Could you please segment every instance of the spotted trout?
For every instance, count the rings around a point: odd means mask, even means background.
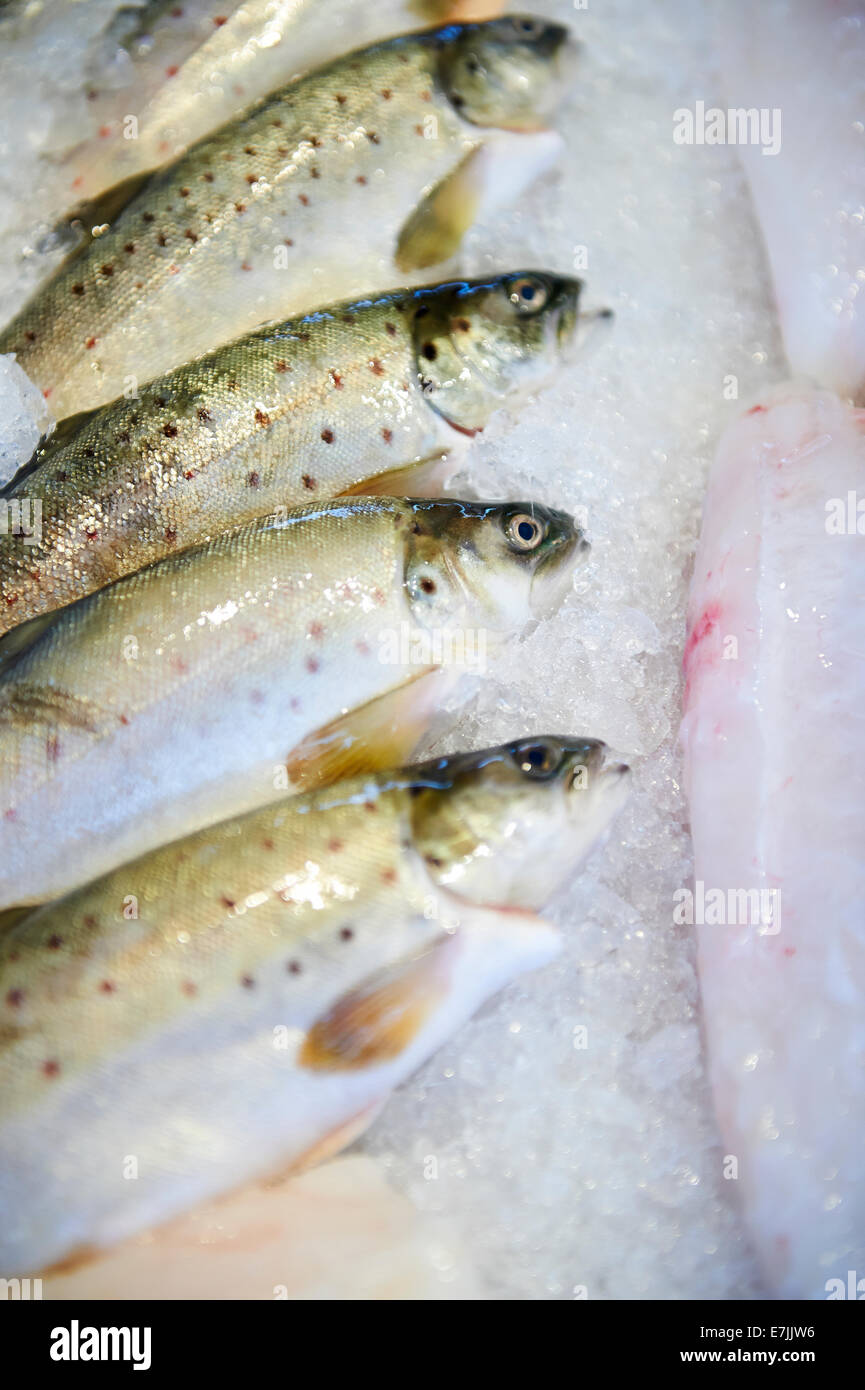
[[[250,1179],[320,1159],[349,1142],[370,1122],[390,1092],[514,974],[546,964],[559,949],[559,933],[536,914],[606,831],[627,790],[627,767],[606,761],[604,745],[593,739],[542,737],[354,780],[270,805],[139,859],[56,904],[37,910],[0,937],[0,1275],[17,1277],[73,1255],[109,1245]]]
[[[63,167],[64,184],[78,202],[129,176],[159,166],[234,116],[240,103],[246,105],[344,52],[436,23],[491,17],[503,8],[499,0],[382,0],[372,5],[349,0],[244,0],[243,4],[201,0],[179,6],[170,1],[122,8],[93,46],[86,106],[93,137],[72,151]],[[129,113],[135,113],[134,137],[130,138]]]
[[[567,515],[532,504],[354,498],[267,517],[157,563],[49,616],[42,631],[0,669],[0,907],[55,897],[141,852],[269,800],[283,786],[302,786],[349,768],[380,767],[401,737],[399,757],[407,756],[444,696],[467,670],[478,674],[497,643],[558,603],[570,585],[573,563],[588,543]]]
[[[349,492],[416,494],[439,488],[459,464],[467,436],[482,428],[498,405],[514,402],[545,379],[575,333],[579,282],[539,272],[523,272],[349,302],[262,330],[155,381],[132,402],[122,398],[83,420],[72,419],[51,437],[3,494],[21,521],[0,538],[0,632],[76,599],[169,554],[285,505],[296,505]]]
[[[555,157],[562,142],[542,125],[557,103],[568,36],[563,27],[532,18],[511,17],[479,24],[454,25],[405,36],[347,55],[283,88],[149,178],[118,213],[128,190],[111,190],[102,204],[81,214],[93,234],[26,305],[0,337],[0,352],[14,352],[59,418],[97,406],[265,322],[311,307],[323,298],[373,292],[452,256],[476,214],[511,199]]]

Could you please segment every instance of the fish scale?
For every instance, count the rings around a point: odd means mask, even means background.
[[[165,556],[283,506],[294,506],[351,491],[392,491],[395,472],[415,494],[454,471],[467,438],[447,421],[466,419],[466,400],[449,407],[449,389],[432,390],[421,374],[424,321],[436,339],[459,336],[464,365],[461,395],[470,397],[472,428],[479,428],[502,400],[535,385],[557,360],[576,323],[577,282],[539,273],[518,273],[347,302],[260,331],[153,382],[134,400],[120,399],[52,436],[3,495],[40,509],[38,536],[8,536],[0,550],[0,632],[65,604]],[[506,358],[494,385],[467,358],[471,348],[485,361]],[[519,303],[519,286],[532,288],[531,305]]]
[[[439,81],[440,52],[459,38],[460,25],[389,41],[347,56],[280,90],[245,116],[198,143],[170,167],[155,174],[101,235],[89,241],[31,300],[0,338],[0,352],[11,352],[48,397],[58,418],[98,405],[262,323],[311,306],[326,283],[329,295],[340,299],[393,281],[393,258],[401,228],[425,197],[483,143],[485,131],[459,116]]]
[[[0,936],[0,1198],[6,1215],[0,1229],[0,1274],[23,1273],[74,1253],[107,1245],[255,1176],[318,1159],[342,1147],[368,1124],[389,1092],[506,981],[553,958],[559,935],[535,913],[605,831],[625,795],[627,768],[603,765],[604,745],[590,739],[542,738],[344,781],[331,788],[286,799],[152,853],[24,919]],[[539,864],[540,837],[554,850]]]
[[[339,745],[371,755],[382,741],[392,751],[399,735],[412,745],[435,711],[423,676],[442,666],[448,681],[466,666],[458,639],[482,628],[492,646],[502,634],[519,632],[548,587],[558,603],[577,553],[579,534],[568,516],[535,506],[528,523],[539,531],[529,549],[508,538],[509,519],[529,506],[354,498],[267,517],[159,562],[51,615],[41,633],[0,671],[0,906],[45,900],[160,842],[269,801],[307,738],[335,721],[348,720]],[[457,639],[451,656],[385,645],[382,639],[415,630]],[[376,703],[385,695],[405,699],[399,708]],[[292,772],[292,782],[302,781],[303,763]]]

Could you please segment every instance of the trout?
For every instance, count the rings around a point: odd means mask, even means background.
[[[573,563],[587,544],[569,516],[535,504],[353,498],[260,519],[199,547],[168,558],[47,617],[43,630],[0,669],[0,908],[54,897],[148,849],[273,799],[275,792],[391,761],[395,738],[407,757],[441,701],[467,672],[482,674],[489,651],[559,603],[571,582]]]
[[[459,465],[468,436],[482,428],[498,405],[515,402],[545,379],[574,334],[579,282],[539,272],[523,272],[387,295],[332,307],[260,331],[151,383],[136,400],[121,399],[80,420],[74,416],[49,439],[3,494],[18,520],[0,541],[0,632],[61,606],[164,557],[283,506],[321,500],[349,492],[417,495],[441,487]]]
[[[557,104],[568,35],[563,27],[532,18],[511,17],[479,24],[455,25],[405,36],[348,55],[288,85],[145,181],[142,187],[109,190],[99,207],[81,213],[92,235],[24,307],[0,337],[0,353],[14,352],[59,419],[106,402],[242,333],[320,302],[324,285],[334,298],[378,291],[405,276],[450,258],[476,215],[516,196],[557,155],[561,140],[542,126]]]
[[[37,910],[0,937],[0,1274],[20,1276],[72,1255],[107,1246],[253,1178],[322,1159],[349,1142],[370,1122],[390,1092],[509,979],[556,956],[560,934],[536,914],[605,832],[625,796],[627,767],[606,761],[603,744],[593,739],[542,737],[353,780],[269,806],[143,857],[56,904]]]

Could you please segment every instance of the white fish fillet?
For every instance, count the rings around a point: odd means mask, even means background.
[[[829,392],[786,386],[771,401],[754,406],[726,430],[711,477],[691,596],[683,731],[696,862],[695,906],[704,884],[706,924],[696,926],[711,1076],[726,1152],[738,1161],[738,1186],[769,1287],[777,1296],[825,1298],[851,1268],[865,1275],[865,842],[865,504],[855,532],[854,498],[865,496],[865,411],[850,408]],[[748,912],[729,897],[738,890],[764,890],[767,925],[747,925]],[[711,924],[710,889],[723,890],[726,925]]]
[[[720,49],[728,107],[777,113],[782,146],[777,154],[764,154],[759,144],[742,144],[740,151],[766,240],[785,344],[794,374],[804,373],[844,396],[860,397],[865,380],[865,22],[861,0],[837,0],[829,6],[809,0],[766,0],[758,6],[739,2],[718,5]]]
[[[254,1186],[200,1208],[76,1268],[44,1277],[41,1292],[45,1300],[82,1299],[359,1300],[467,1300],[483,1296],[467,1254],[451,1230],[418,1214],[407,1199],[389,1188],[382,1168],[367,1156],[353,1154],[275,1184]]]

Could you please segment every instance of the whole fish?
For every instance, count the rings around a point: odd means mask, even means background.
[[[320,301],[322,285],[336,297],[375,291],[398,277],[449,258],[479,210],[511,198],[559,152],[560,138],[540,129],[561,92],[557,74],[568,36],[565,28],[536,19],[512,17],[484,24],[451,26],[397,39],[348,55],[282,89],[151,177],[119,214],[117,189],[87,215],[95,234],[34,296],[0,337],[0,352],[14,352],[59,418],[101,404],[237,335]]]
[[[234,116],[238,108],[264,96],[301,73],[330,61],[341,53],[428,25],[458,19],[488,18],[502,10],[501,1],[380,0],[374,5],[350,0],[247,0],[242,4],[220,4],[218,0],[195,0],[195,7],[161,3],[122,8],[93,48],[88,108],[93,137],[70,152],[63,166],[66,187],[79,198],[95,196],[106,186],[163,163]],[[129,138],[128,115],[136,112],[135,138]]]
[[[406,755],[461,672],[480,673],[495,644],[562,600],[577,554],[588,546],[568,515],[531,504],[355,498],[264,518],[142,570],[46,618],[41,634],[0,669],[0,908],[54,897],[145,850],[268,801],[281,787],[333,776],[338,770],[391,764],[397,728]]]
[[[68,1256],[104,1247],[257,1176],[324,1157],[350,1141],[367,1125],[391,1091],[514,974],[546,964],[559,949],[559,934],[535,914],[604,833],[625,795],[627,767],[605,766],[604,745],[592,739],[543,737],[354,780],[268,806],[145,856],[58,903],[38,910],[0,936],[0,1275],[22,1275]]]
[[[75,417],[46,442],[3,495],[20,511],[21,522],[0,540],[0,632],[72,601],[162,557],[283,506],[350,492],[419,493],[442,484],[458,466],[466,436],[482,428],[497,406],[532,389],[548,374],[575,331],[579,283],[573,280],[532,271],[385,295],[341,305],[269,327],[155,381],[134,400],[121,399],[80,420]]]

